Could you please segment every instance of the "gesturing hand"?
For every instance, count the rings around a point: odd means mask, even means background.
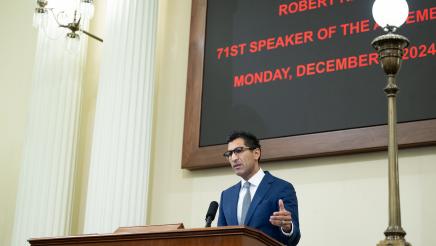
[[[291,232],[292,228],[292,222],[291,224],[292,218],[291,213],[285,209],[282,199],[279,199],[278,203],[279,207],[279,211],[273,213],[270,217],[270,223],[276,226],[277,226],[281,227],[283,231],[288,233]]]

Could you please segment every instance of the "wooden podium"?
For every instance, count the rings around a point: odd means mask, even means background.
[[[156,231],[155,227],[147,232],[139,232],[136,226],[134,230],[128,230],[124,229],[113,234],[100,234],[60,237],[46,238],[33,238],[28,240],[31,246],[50,245],[70,245],[93,246],[166,246],[174,245],[181,246],[195,245],[226,246],[261,246],[266,245],[273,246],[284,245],[260,231],[242,226],[227,226],[225,227],[197,228],[195,229],[174,229],[170,230]]]

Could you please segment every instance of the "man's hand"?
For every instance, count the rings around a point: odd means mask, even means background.
[[[292,228],[292,224],[291,222],[292,220],[291,213],[285,209],[282,199],[279,199],[278,203],[279,207],[279,211],[273,213],[270,217],[270,223],[276,226],[277,226],[281,227],[283,231],[287,233],[291,232]]]

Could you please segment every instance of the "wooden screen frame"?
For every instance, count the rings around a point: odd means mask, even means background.
[[[228,165],[222,154],[227,149],[227,145],[220,145],[204,147],[199,147],[203,76],[207,4],[207,0],[192,0],[188,70],[183,141],[182,162],[182,168],[189,169],[202,169]],[[387,143],[387,125],[368,127],[288,137],[270,139],[261,141],[262,149],[262,162],[334,155],[372,151],[386,149]],[[399,147],[412,147],[436,144],[436,121],[435,119],[398,124],[398,141]]]

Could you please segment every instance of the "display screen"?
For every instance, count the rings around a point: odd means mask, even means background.
[[[207,0],[207,10],[200,136],[200,147],[223,144],[231,131],[236,130],[250,131],[262,139],[276,138],[381,125],[387,123],[387,100],[384,91],[387,79],[377,60],[377,54],[371,45],[371,41],[385,32],[373,22],[371,7],[374,1],[360,0],[315,0],[299,1],[247,0]],[[397,80],[400,90],[398,94],[398,122],[405,122],[436,119],[436,81],[435,76],[436,4],[434,0],[417,1],[408,1],[410,13],[406,23],[396,32],[410,39],[410,45],[405,51],[403,64],[397,76]]]

